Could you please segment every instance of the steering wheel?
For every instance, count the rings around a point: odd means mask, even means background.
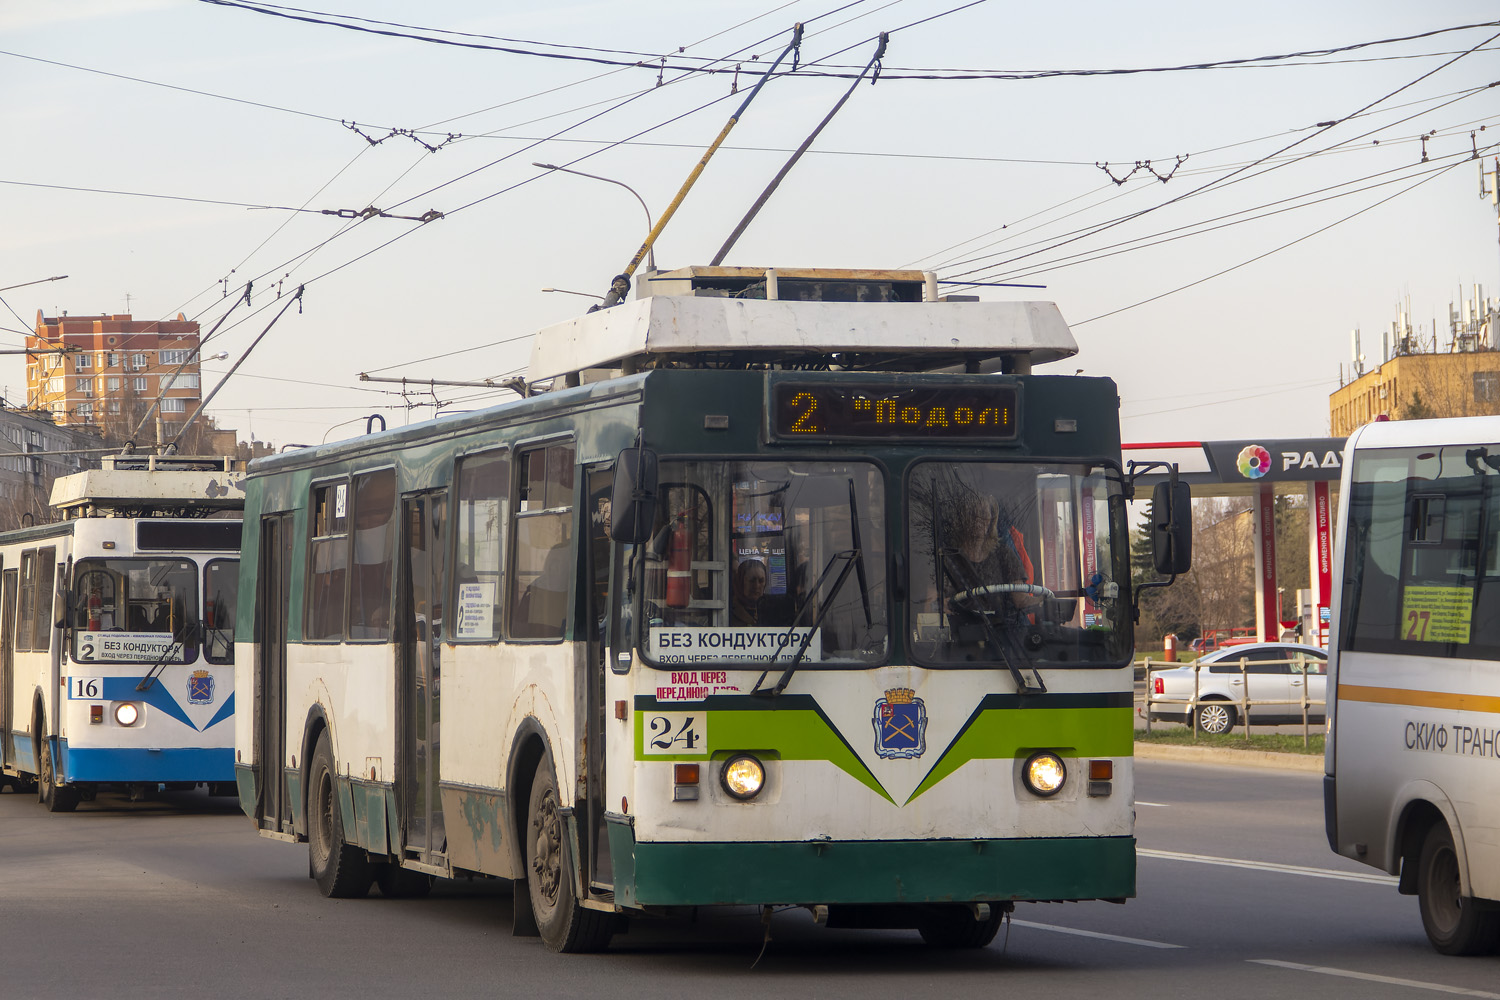
[[[999,594],[1026,594],[1051,599],[1056,599],[1055,593],[1042,585],[1016,583],[986,585],[957,593],[950,599],[950,603],[961,608],[978,597]]]

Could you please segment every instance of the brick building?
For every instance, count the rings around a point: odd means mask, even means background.
[[[35,334],[27,338],[27,347],[36,353],[29,358],[27,369],[27,409],[49,411],[58,426],[93,425],[116,438],[126,438],[160,395],[161,407],[140,435],[143,442],[170,441],[202,400],[199,361],[199,325],[179,314],[175,320],[136,321],[130,314],[46,317],[38,311]]]
[[[1500,351],[1484,349],[1470,351],[1397,355],[1330,394],[1330,423],[1332,436],[1344,437],[1363,424],[1380,417],[1397,420],[1418,418],[1482,415],[1500,413]]]

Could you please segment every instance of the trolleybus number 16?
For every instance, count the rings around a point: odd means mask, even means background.
[[[69,676],[67,680],[68,686],[68,699],[73,700],[81,700],[98,699],[102,697],[103,685],[103,677],[96,677]]]
[[[700,720],[694,715],[672,713],[652,716],[649,720],[643,742],[645,754],[699,753],[706,743],[706,720]]]

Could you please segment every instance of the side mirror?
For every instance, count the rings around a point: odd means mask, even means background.
[[[1158,575],[1173,576],[1188,572],[1191,567],[1192,534],[1191,493],[1188,483],[1176,481],[1157,484],[1153,489],[1150,519],[1153,563]]]
[[[611,499],[610,537],[613,541],[639,544],[648,540],[654,523],[657,501],[658,473],[658,456],[652,449],[632,446],[621,451],[616,461]]]

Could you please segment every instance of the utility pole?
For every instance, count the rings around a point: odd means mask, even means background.
[[[1500,156],[1496,156],[1492,160],[1491,170],[1487,174],[1483,160],[1479,160],[1479,195],[1481,199],[1487,199],[1497,212],[1497,247],[1500,247]]]

